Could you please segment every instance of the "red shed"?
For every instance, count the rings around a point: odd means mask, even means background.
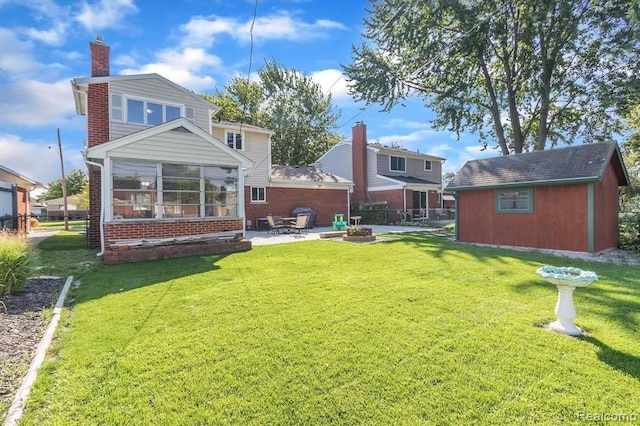
[[[449,183],[447,189],[456,195],[456,240],[466,242],[585,252],[591,253],[617,247],[619,231],[618,226],[619,186],[629,186],[629,179],[618,145],[614,142],[579,145],[549,150],[468,161]]]

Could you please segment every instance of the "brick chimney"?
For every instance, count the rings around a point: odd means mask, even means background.
[[[98,36],[95,41],[89,43],[91,54],[91,77],[95,77],[110,76],[110,47],[106,45],[102,37],[103,36]]]
[[[93,147],[108,142],[110,138],[109,105],[109,83],[105,82],[88,83],[87,94],[87,147]],[[101,187],[102,175],[99,169],[89,168],[89,213],[91,217],[88,233],[90,248],[100,248],[100,215],[102,199],[101,194]],[[89,43],[91,55],[91,77],[104,77],[110,75],[110,47],[106,45],[102,37],[98,36],[95,41]]]
[[[353,201],[367,202],[367,144],[366,125],[362,122],[357,122],[352,129],[352,166],[354,187],[354,191],[352,197]]]

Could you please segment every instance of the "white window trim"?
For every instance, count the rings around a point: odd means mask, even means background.
[[[267,202],[266,197],[267,194],[266,187],[262,186],[251,186],[250,189],[250,202],[253,204],[264,204]],[[264,199],[262,200],[254,200],[253,197],[253,192],[254,188],[257,189],[263,189],[264,193]]]
[[[391,155],[389,157],[389,171],[398,172],[405,172],[406,174],[407,166],[407,159],[406,157]],[[395,157],[396,158],[400,158],[404,159],[404,169],[402,170],[398,170],[392,169],[391,164],[392,164],[391,159]]]
[[[235,135],[240,134],[242,143],[242,147],[239,149],[235,148],[235,145],[232,149],[239,151],[244,151],[245,149],[246,144],[245,133],[244,131],[238,131],[227,129],[225,129],[225,134],[224,141],[227,146],[228,136],[229,132],[234,134],[234,146],[235,144]]]
[[[424,170],[427,171],[432,171],[433,169],[433,165],[431,160],[425,160],[424,163]],[[427,162],[429,165],[428,169],[427,167]]]
[[[167,122],[166,117],[166,108],[167,106],[181,109],[180,110],[180,116],[195,124],[195,108],[181,104],[139,96],[131,95],[124,93],[118,93],[112,92],[109,97],[110,115],[111,121],[130,125],[147,126],[154,126],[147,123],[146,105],[149,103],[159,104],[163,106],[162,117],[162,122],[161,124]],[[143,123],[128,122],[128,100],[131,100],[143,102]],[[112,96],[119,96],[121,100],[121,105],[119,108],[114,106],[112,100]],[[121,120],[114,119],[114,110],[120,110],[122,118]],[[188,117],[189,112],[194,117]]]

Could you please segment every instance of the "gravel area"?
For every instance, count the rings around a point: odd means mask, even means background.
[[[24,288],[13,295],[5,296],[1,299],[7,308],[0,305],[0,407],[10,405],[22,378],[28,369],[32,358],[46,328],[51,314],[51,310],[65,282],[64,278],[50,277],[30,278]]]

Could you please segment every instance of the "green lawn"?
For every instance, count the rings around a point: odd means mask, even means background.
[[[365,245],[330,241],[316,241],[255,248],[249,252],[113,266],[95,266],[82,276],[82,285],[71,294],[74,304],[67,312],[49,362],[42,368],[23,420],[24,424],[88,425],[93,424],[449,424],[576,423],[582,414],[625,413],[640,418],[640,269],[582,262],[531,253],[466,246],[423,235],[407,235],[396,241]],[[596,271],[601,278],[590,287],[576,290],[577,325],[588,331],[588,337],[578,339],[547,331],[544,326],[553,319],[557,290],[533,273],[543,264],[569,265]]]

